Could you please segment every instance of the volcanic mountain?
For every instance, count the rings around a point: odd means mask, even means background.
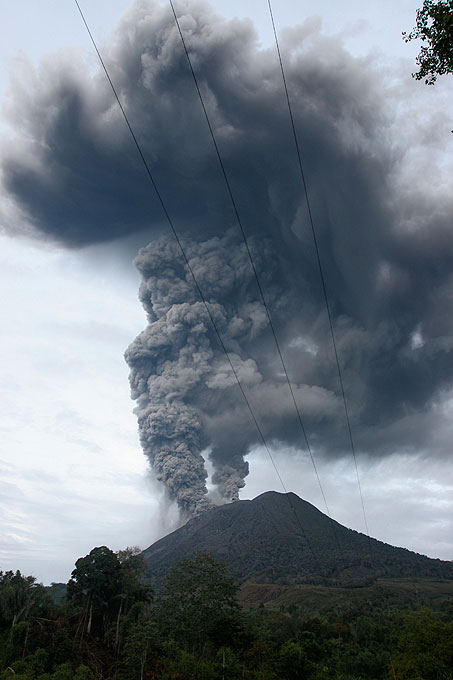
[[[252,500],[244,500],[212,508],[188,522],[182,527],[156,542],[143,552],[147,565],[146,578],[157,587],[161,585],[171,567],[179,560],[191,557],[198,553],[208,554],[225,563],[230,573],[241,583],[246,582],[280,584],[361,585],[374,582],[377,578],[394,579],[453,579],[453,563],[429,558],[400,547],[395,547],[347,528],[326,516],[315,507],[292,493],[267,492]]]

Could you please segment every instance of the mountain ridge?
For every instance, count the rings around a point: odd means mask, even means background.
[[[170,534],[160,539],[143,551],[147,564],[146,579],[159,588],[170,568],[180,560],[192,557],[198,553],[211,554],[216,559],[225,563],[232,576],[241,584],[248,582],[288,585],[301,584],[340,585],[363,585],[381,578],[424,578],[453,579],[453,563],[427,557],[400,547],[393,546],[346,527],[325,515],[314,506],[291,492],[287,494],[268,491],[251,500],[243,500],[209,509]]]

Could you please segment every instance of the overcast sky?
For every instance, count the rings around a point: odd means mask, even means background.
[[[86,158],[71,122],[58,126],[51,123],[52,105],[61,110],[57,84],[72,80],[95,121],[94,132],[122,157],[133,188],[140,173],[130,152],[123,153],[121,120],[99,113],[110,93],[88,83],[100,83],[97,61],[73,2],[25,0],[2,5],[4,24],[0,93],[2,100],[1,275],[3,331],[1,335],[1,511],[0,568],[32,573],[44,582],[67,581],[76,559],[98,544],[117,549],[137,544],[144,548],[179,524],[176,504],[169,505],[141,450],[123,353],[148,323],[138,296],[140,276],[131,263],[137,251],[152,238],[166,236],[162,219],[146,215],[146,190],[138,194],[138,207],[123,199],[107,157]],[[413,27],[416,4],[406,1],[333,2],[318,0],[315,18],[312,3],[275,0],[274,11],[277,27],[304,25],[304,29],[283,34],[285,49],[301,53],[303,88],[318,113],[303,111],[301,120],[312,124],[313,148],[306,142],[308,184],[313,188],[315,219],[335,215],[346,230],[351,213],[368,237],[349,236],[353,256],[319,227],[334,273],[327,272],[333,297],[357,441],[359,469],[370,534],[378,539],[441,559],[453,559],[453,467],[451,463],[452,370],[451,281],[451,112],[452,78],[444,77],[432,89],[410,78],[418,46],[404,44],[400,33]],[[294,380],[311,405],[306,411],[319,474],[332,516],[350,528],[364,530],[353,459],[339,433],[338,391],[323,352],[321,310],[310,277],[297,271],[293,277],[276,273],[270,281],[269,296],[284,294],[291,315],[301,307],[301,324],[321,325],[312,335],[276,311]],[[325,511],[311,462],[285,411],[279,411],[267,340],[250,339],[231,347],[245,361],[256,358],[259,381],[248,385],[263,421],[268,420],[272,451],[286,487]],[[126,73],[129,55],[121,41],[140,14],[141,1],[124,21],[120,35],[113,32],[131,3],[116,0],[82,4],[93,33],[116,67],[118,79]],[[267,52],[253,48],[255,75],[273,72],[272,31],[266,2],[215,2],[210,4],[226,19],[250,17]],[[269,489],[283,491],[269,458],[239,418],[235,427],[246,433],[237,446],[251,449],[246,457],[250,468],[239,498],[251,498]],[[62,173],[60,195],[28,178],[45,176],[39,164],[54,168],[69,152],[84,178],[92,166],[100,185],[96,197],[81,184],[72,195]],[[210,476],[225,463],[223,429],[234,432],[235,422],[208,411],[205,395],[186,393],[184,401],[204,414],[208,442],[221,453],[206,463]],[[207,217],[181,200],[174,212],[186,229],[189,247],[211,253],[211,238],[224,235],[234,221],[217,231],[215,218],[205,230],[192,224]],[[162,115],[155,79],[148,86],[152,103],[124,83],[124,90],[134,102],[141,134],[146,128],[149,107],[159,126],[179,108],[169,97]],[[262,148],[249,147],[257,168],[282,146],[274,98],[264,101]],[[149,136],[147,151],[161,158],[162,178],[171,177],[179,157],[164,135]],[[110,201],[115,212],[124,202],[132,227],[107,237]],[[249,167],[241,169],[231,151],[231,165],[241,198],[261,189],[247,186]],[[56,146],[38,160],[33,146],[44,126]],[[246,129],[254,108],[244,104],[236,124]],[[177,119],[175,137],[189,125],[195,108]],[[231,395],[226,391],[215,407],[234,414]],[[186,192],[203,202],[201,174]],[[227,47],[233,49],[237,27],[229,27]],[[367,268],[378,271],[379,285],[370,283]],[[332,408],[332,420],[319,416],[320,408]],[[296,260],[282,251],[279,256],[296,269]],[[232,256],[237,250],[226,240],[221,248]],[[234,92],[220,113],[235,118],[229,108]],[[193,128],[193,143],[197,150],[203,141]],[[143,229],[142,215],[158,226]],[[233,314],[232,291],[224,308]],[[226,91],[225,83],[217,83],[216,96]],[[216,187],[209,185],[211,201],[217,200]],[[199,160],[192,147],[181,151]],[[275,195],[284,196],[275,179]],[[167,272],[163,254],[158,265]],[[266,220],[257,207],[254,217]]]

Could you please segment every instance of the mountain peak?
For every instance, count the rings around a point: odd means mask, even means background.
[[[453,578],[453,563],[428,558],[403,548],[397,548],[347,528],[326,516],[314,506],[292,492],[286,493],[268,491],[251,500],[242,500],[212,508],[187,522],[184,526],[156,542],[143,552],[148,564],[147,578],[158,586],[162,582],[170,568],[179,560],[191,557],[198,553],[209,554],[226,564],[231,574],[241,583],[249,580],[260,583],[294,584],[298,583],[331,584],[345,584],[369,582],[378,578]]]

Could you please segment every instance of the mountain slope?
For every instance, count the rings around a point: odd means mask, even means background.
[[[306,583],[360,585],[380,577],[417,579],[430,578],[453,579],[453,563],[436,560],[369,538],[330,519],[310,504],[292,493],[266,492],[256,498],[216,507],[191,520],[184,526],[150,546],[143,553],[147,561],[147,578],[157,586],[161,584],[168,571],[178,560],[190,557],[198,553],[209,553],[226,564],[231,574],[241,583],[246,582],[284,584]]]

